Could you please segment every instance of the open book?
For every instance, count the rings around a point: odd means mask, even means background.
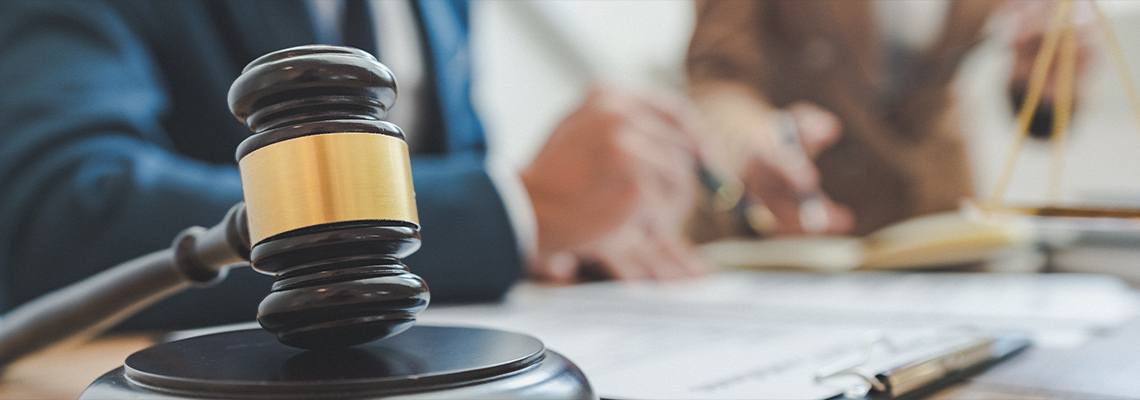
[[[960,212],[936,214],[914,218],[885,227],[865,237],[818,236],[748,240],[728,240],[705,244],[701,248],[713,262],[721,266],[743,268],[804,268],[822,270],[881,269],[905,269],[934,267],[985,261],[999,251],[1032,241],[1031,231],[1025,223],[1006,218],[998,218],[964,210]]]

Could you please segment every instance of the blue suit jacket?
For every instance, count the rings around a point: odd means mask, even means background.
[[[0,309],[5,309],[141,254],[167,247],[178,232],[191,225],[213,226],[242,195],[234,158],[235,146],[250,133],[228,113],[225,93],[244,65],[260,55],[283,48],[316,42],[311,20],[303,1],[257,0],[146,1],[132,0],[100,2],[0,1],[0,177]],[[414,154],[412,166],[422,227],[423,247],[405,262],[429,283],[434,301],[497,299],[520,276],[520,260],[506,212],[483,166],[485,147],[481,126],[471,106],[467,38],[468,9],[465,1],[429,1],[417,6],[435,97],[432,109],[438,116],[422,135],[437,138],[427,154]],[[215,288],[185,292],[127,322],[135,327],[175,327],[251,320],[271,281],[244,268]]]

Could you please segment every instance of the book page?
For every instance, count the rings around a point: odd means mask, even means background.
[[[954,212],[923,216],[888,226],[865,237],[807,236],[758,239],[732,239],[708,243],[701,246],[703,253],[717,265],[736,268],[790,268],[826,271],[839,271],[855,269],[911,269],[936,267],[988,261],[1003,251],[1030,243],[1035,237],[1025,221],[998,217],[984,218],[976,213]]]
[[[758,240],[739,239],[718,241],[701,245],[701,251],[716,265],[735,268],[797,268],[828,271],[841,271],[854,269],[862,265],[867,256],[864,240],[853,237],[790,237]]]

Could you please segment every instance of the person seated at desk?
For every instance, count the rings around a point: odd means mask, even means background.
[[[469,97],[468,3],[462,0],[413,2],[363,1],[124,1],[8,1],[0,3],[0,120],[0,310],[7,310],[35,297],[142,254],[168,247],[175,235],[189,225],[214,225],[243,195],[233,151],[250,132],[230,115],[226,102],[228,87],[250,60],[276,50],[311,43],[346,44],[377,52],[400,81],[400,96],[389,118],[408,134],[423,240],[422,249],[405,261],[412,271],[426,280],[436,301],[480,301],[497,299],[522,276],[561,282],[572,282],[581,264],[599,265],[605,275],[620,278],[667,278],[697,275],[706,268],[683,235],[682,226],[696,190],[693,137],[698,137],[690,110],[664,99],[604,86],[595,87],[582,105],[557,126],[539,156],[520,173],[487,158],[483,129]],[[271,281],[242,268],[215,288],[188,291],[157,305],[124,324],[131,328],[171,329],[251,320]]]
[[[923,1],[838,0],[696,1],[697,21],[685,61],[691,94],[724,148],[755,149],[726,162],[741,176],[750,194],[770,210],[775,226],[763,234],[804,234],[795,200],[822,189],[829,224],[815,232],[864,234],[911,217],[958,209],[962,200],[973,195],[971,176],[953,94],[956,71],[971,49],[986,36],[986,25],[1004,6],[1012,18],[1014,64],[1009,89],[1015,107],[1024,101],[1029,73],[1054,1]],[[706,217],[720,222],[694,228],[700,239],[756,234],[742,219],[715,213],[705,206]],[[780,118],[791,116],[793,141],[800,142],[814,163],[780,164],[790,151],[781,142]],[[1030,133],[1046,138],[1050,133],[1053,79],[1049,82]],[[1082,71],[1087,60],[1088,45],[1081,42],[1076,69]]]

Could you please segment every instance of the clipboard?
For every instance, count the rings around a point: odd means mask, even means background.
[[[907,400],[920,399],[975,375],[1022,352],[1030,346],[1031,342],[1027,337],[1013,334],[993,335],[979,332],[950,335],[920,343],[912,344],[901,350],[882,336],[869,341],[862,354],[855,360],[843,360],[821,369],[816,376],[817,383],[842,376],[855,376],[861,380],[860,384],[851,386],[846,391],[826,400]],[[886,354],[875,355],[877,347],[887,347]]]

